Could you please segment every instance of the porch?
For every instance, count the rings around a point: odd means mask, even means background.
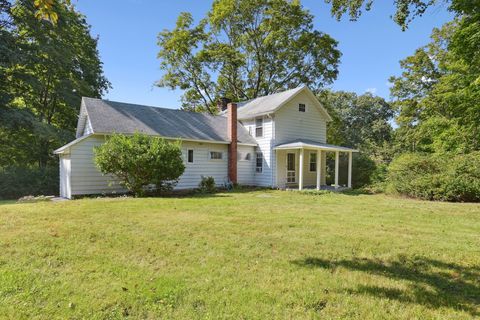
[[[332,145],[308,140],[299,140],[278,145],[274,149],[276,156],[276,183],[277,187],[287,189],[294,189],[302,190],[306,188],[314,188],[318,190],[327,189],[337,189],[341,188],[339,181],[339,173],[340,153],[345,153],[348,157],[348,175],[346,188],[352,188],[352,156],[353,152],[358,152],[357,150],[345,147]],[[326,162],[327,152],[333,152],[335,155],[335,166],[334,183],[331,187],[326,185]]]

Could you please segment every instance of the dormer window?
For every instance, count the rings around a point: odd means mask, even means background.
[[[305,112],[306,108],[305,104],[299,104],[299,112]]]

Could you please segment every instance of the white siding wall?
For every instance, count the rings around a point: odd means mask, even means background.
[[[196,143],[195,142],[182,142],[182,153],[185,165],[186,166],[184,174],[180,178],[178,185],[177,183],[176,189],[184,189],[197,188],[202,176],[212,176],[215,180],[217,186],[221,186],[227,181],[228,173],[228,146],[224,144]],[[223,159],[219,160],[209,160],[209,151],[223,152]],[[194,163],[187,163],[187,149],[194,149]]]
[[[110,176],[104,176],[99,172],[94,163],[93,152],[93,148],[100,145],[104,142],[104,138],[101,136],[90,136],[71,147],[71,187],[72,195],[96,194],[109,193],[120,193],[125,192],[125,189],[120,186],[115,178]]]
[[[238,183],[244,185],[255,185],[255,148],[250,146],[238,146],[238,152],[237,173]],[[242,159],[248,152],[250,155],[250,160],[246,160]]]
[[[91,123],[88,117],[86,117],[84,130],[83,135],[87,135],[93,133],[93,129],[92,128]]]
[[[262,152],[263,156],[263,169],[262,173],[255,172],[255,154],[253,155],[254,165],[254,184],[260,186],[264,186],[268,187],[273,185],[273,172],[272,168],[275,168],[275,161],[274,154],[272,149],[274,141],[273,142],[274,130],[274,120],[268,117],[264,117],[263,126],[263,137],[255,137],[255,119],[243,120],[242,123],[257,141],[258,145],[257,151]]]
[[[71,198],[71,185],[70,181],[71,173],[71,164],[70,155],[68,154],[61,154],[60,157],[59,161],[60,163],[59,167],[60,173],[60,196],[66,198]]]
[[[275,113],[275,140],[276,144],[286,143],[298,139],[306,139],[326,143],[326,120],[323,114],[316,106],[316,104],[306,93],[302,92],[295,97]],[[306,112],[299,112],[298,107],[301,102],[306,105]]]
[[[70,148],[69,164],[71,160],[71,171],[68,177],[65,175],[68,171],[65,162],[61,159],[68,159],[64,156],[61,156],[60,168],[61,178],[61,192],[65,193],[65,185],[70,177],[71,195],[100,194],[122,193],[126,191],[119,185],[117,180],[110,176],[105,176],[101,174],[94,164],[94,147],[100,145],[105,141],[103,136],[99,136],[93,135],[79,142]],[[182,142],[182,154],[186,168],[184,173],[180,178],[178,183],[175,189],[184,189],[197,188],[202,176],[213,176],[218,186],[222,185],[227,181],[228,173],[228,146],[224,144],[219,144],[188,142]],[[254,147],[244,146],[238,146],[238,150],[240,154],[250,153],[251,161],[238,160],[238,182],[241,184],[250,185],[254,184],[254,174],[255,168]],[[223,153],[223,160],[209,160],[209,151],[217,151]],[[187,149],[194,149],[194,163],[187,163]]]

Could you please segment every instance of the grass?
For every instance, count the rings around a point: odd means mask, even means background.
[[[0,203],[0,318],[31,319],[114,319],[118,318],[239,319],[320,319],[340,318],[363,319],[466,319],[480,317],[480,205],[427,202],[378,195],[346,194],[307,194],[277,191],[254,191],[179,198],[115,199],[87,199],[64,202],[24,204]]]

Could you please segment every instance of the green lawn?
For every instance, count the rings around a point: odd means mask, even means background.
[[[86,318],[90,319],[133,318],[265,319],[340,318],[365,319],[464,319],[480,317],[480,205],[426,202],[375,195],[334,194],[314,195],[277,191],[256,191],[180,198],[116,199],[88,199],[64,202],[27,204],[0,203],[0,318],[43,319]]]

